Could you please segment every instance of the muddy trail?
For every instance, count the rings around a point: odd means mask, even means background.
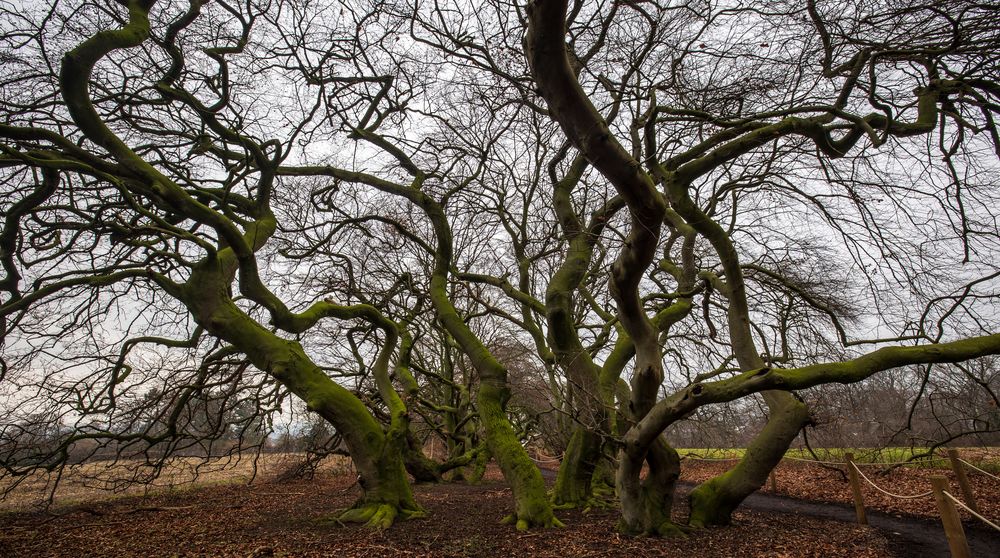
[[[890,541],[897,556],[909,558],[942,558],[950,556],[950,551],[941,521],[929,518],[886,513],[867,509],[868,525],[879,530]],[[767,514],[784,514],[843,522],[852,525],[856,524],[855,509],[851,506],[835,503],[811,501],[757,491],[744,501],[741,508]],[[980,524],[966,521],[964,525],[966,537],[973,557],[991,558],[1000,556],[1000,533]],[[676,498],[686,500],[688,493],[698,484],[680,480]],[[543,470],[543,478],[555,480],[556,471]]]

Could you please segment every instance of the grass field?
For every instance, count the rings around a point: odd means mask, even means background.
[[[815,456],[805,448],[791,449],[786,453],[786,458],[835,462],[845,462],[845,453],[853,453],[855,462],[879,464],[903,464],[912,467],[950,469],[950,463],[946,454],[946,450],[940,449],[930,458],[925,457],[910,461],[914,455],[921,455],[927,452],[929,448],[888,447],[886,448],[815,448]],[[967,447],[958,449],[960,457],[987,471],[1000,472],[1000,448]],[[746,453],[744,448],[684,448],[676,450],[683,456],[712,460],[739,459]]]

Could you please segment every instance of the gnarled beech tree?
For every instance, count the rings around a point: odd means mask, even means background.
[[[404,466],[419,480],[436,480],[447,469],[469,463],[479,452],[477,447],[440,465],[425,459],[409,428],[409,404],[418,403],[419,384],[411,374],[411,335],[372,304],[337,304],[326,298],[292,299],[303,310],[294,312],[278,294],[289,285],[261,275],[262,261],[274,261],[274,235],[283,229],[274,212],[275,192],[319,176],[401,197],[424,212],[434,240],[420,244],[433,258],[426,295],[441,326],[478,372],[476,422],[514,490],[516,508],[510,519],[520,528],[556,525],[540,473],[528,457],[507,416],[507,372],[465,322],[451,300],[452,232],[442,202],[422,187],[425,179],[441,180],[440,173],[426,173],[379,130],[420,86],[394,74],[397,53],[385,49],[395,32],[394,23],[379,25],[384,6],[343,6],[339,14],[294,1],[271,5],[217,3],[213,20],[206,11],[216,6],[195,0],[183,8],[136,0],[116,6],[87,5],[80,15],[63,13],[58,5],[21,24],[33,28],[34,55],[49,63],[50,18],[85,21],[98,29],[62,55],[57,76],[24,71],[13,82],[4,155],[13,206],[5,230],[5,342],[31,344],[36,311],[65,297],[100,297],[99,288],[155,290],[158,303],[197,323],[197,332],[185,341],[145,337],[127,341],[114,365],[87,372],[79,385],[95,401],[74,411],[102,418],[116,414],[116,391],[128,391],[129,352],[144,344],[197,348],[207,336],[222,343],[225,355],[240,354],[336,427],[359,470],[363,499],[338,518],[386,528],[397,516],[410,517],[422,513],[412,496]],[[358,396],[333,379],[298,339],[314,342],[329,319],[364,320],[381,332],[371,372],[385,416],[381,425]],[[290,165],[288,159],[309,160],[308,141],[320,133],[338,131],[389,155],[413,180],[407,185],[331,165]],[[174,435],[170,427],[160,436],[142,432],[94,432],[66,438],[45,459],[20,459],[14,439],[7,470],[14,475],[65,465],[69,448],[85,437],[154,445]],[[255,105],[277,91],[252,92],[266,82],[312,98],[276,118]],[[135,310],[114,300],[80,314],[89,323],[106,313]],[[263,272],[278,274],[310,265],[299,255]],[[65,242],[59,237],[63,219],[88,232]],[[383,301],[404,295],[408,281],[399,278],[400,289],[384,285]],[[24,235],[57,239],[41,247],[22,243]],[[91,242],[93,263],[77,258]],[[28,271],[37,260],[55,262],[46,269]],[[34,278],[30,291],[21,292],[20,278]],[[366,299],[371,295],[346,289],[347,298]],[[29,349],[24,362],[28,368],[40,354]],[[121,95],[95,95],[94,91],[120,89]],[[94,71],[101,63],[116,69],[108,74]],[[309,255],[326,248],[322,242],[305,251]],[[21,106],[14,101],[19,94],[29,99]],[[358,361],[365,356],[352,345]]]
[[[989,335],[930,346],[884,348],[854,360],[783,371],[767,366],[755,342],[740,259],[729,232],[696,204],[690,193],[696,181],[769,144],[794,136],[808,139],[820,157],[842,158],[865,137],[876,147],[897,138],[927,135],[951,125],[961,131],[976,127],[961,116],[955,101],[969,94],[981,100],[997,94],[994,69],[984,69],[996,41],[975,17],[967,30],[962,19],[982,7],[968,6],[956,16],[942,15],[943,35],[913,38],[909,45],[847,40],[835,46],[827,24],[813,3],[804,10],[821,40],[822,79],[841,82],[831,103],[789,103],[761,113],[714,114],[656,102],[659,87],[670,97],[670,77],[651,83],[641,124],[644,139],[630,151],[622,145],[580,84],[579,57],[566,31],[581,14],[582,5],[564,0],[537,0],[527,4],[528,32],[524,44],[538,91],[569,140],[628,202],[631,229],[612,271],[612,291],[618,306],[618,317],[636,347],[630,408],[634,425],[625,433],[616,480],[626,532],[656,534],[671,532],[668,498],[678,467],[676,453],[669,450],[660,434],[666,427],[704,403],[726,401],[760,391],[768,405],[770,420],[734,469],[697,487],[691,495],[691,525],[727,524],[731,513],[747,495],[759,488],[809,417],[806,406],[789,391],[822,383],[857,381],[879,371],[911,363],[957,361],[995,353],[1000,336]],[[640,297],[639,280],[652,261],[668,206],[713,247],[725,278],[720,290],[728,300],[728,328],[733,354],[743,374],[727,380],[695,383],[657,403],[656,394],[663,379],[660,349]],[[895,64],[907,60],[925,71],[914,76],[913,121],[903,120],[901,112],[877,101],[876,78],[888,58]],[[691,116],[718,129],[691,149],[660,152],[657,135],[660,115]],[[657,33],[665,15],[676,10],[697,10],[697,4],[668,6],[614,4],[608,17],[626,17],[614,11],[634,11],[651,35]],[[957,55],[968,40],[971,61],[962,73],[948,68],[949,45]],[[985,119],[984,126],[996,138],[992,107],[983,107],[979,101],[971,103]],[[936,8],[914,6],[895,12],[895,18],[915,17],[924,10],[937,15]],[[852,99],[865,94],[875,112],[859,112]],[[837,65],[833,59],[846,49],[850,49],[846,62]],[[650,476],[640,482],[643,461],[649,464]],[[682,62],[679,56],[671,63],[675,72]]]
[[[187,346],[197,346],[205,335],[220,340],[226,353],[239,353],[332,424],[341,435],[359,472],[364,496],[338,519],[387,528],[397,516],[408,517],[423,513],[413,498],[403,462],[407,431],[407,410],[390,379],[400,328],[370,305],[344,305],[317,299],[300,312],[293,311],[263,282],[259,257],[278,226],[271,205],[279,163],[289,154],[280,140],[259,141],[241,126],[243,108],[233,99],[228,60],[243,55],[255,21],[265,15],[250,5],[238,8],[222,4],[236,24],[217,29],[217,45],[204,48],[209,70],[201,60],[193,70],[185,34],[199,16],[204,2],[194,0],[153,36],[151,16],[155,0],[122,1],[127,11],[91,5],[82,9],[99,28],[64,53],[58,63],[58,75],[37,74],[29,67],[12,80],[21,88],[45,87],[39,90],[6,91],[2,165],[6,170],[3,301],[5,351],[15,354],[35,342],[31,332],[39,312],[52,312],[61,301],[86,300],[75,307],[79,320],[96,320],[112,311],[142,312],[100,299],[110,292],[120,296],[132,289],[156,289],[188,312],[197,327]],[[387,425],[380,424],[357,396],[327,375],[294,338],[327,319],[364,320],[381,331],[381,347],[372,368],[380,396],[392,417]],[[109,416],[116,412],[116,392],[128,384],[127,352],[145,344],[182,346],[186,342],[148,337],[126,342],[117,362],[78,383],[81,394],[76,413]],[[18,459],[17,451],[7,455],[6,472],[19,476],[39,467],[55,468],[65,464],[69,447],[81,440],[103,437],[154,444],[173,435],[170,429],[156,437],[145,433],[80,433],[65,439],[43,461]],[[152,41],[159,55],[130,64],[127,59]],[[214,143],[234,149],[211,162],[204,157]],[[395,373],[406,373],[406,350],[400,352]],[[124,86],[124,96],[110,98],[101,92]],[[34,40],[49,39],[53,29],[38,28]],[[65,17],[56,5],[47,18]],[[26,240],[49,237],[44,246]],[[145,81],[133,91],[131,79]],[[37,101],[19,105],[19,97]],[[32,278],[26,290],[21,279]],[[207,80],[209,91],[199,89]]]

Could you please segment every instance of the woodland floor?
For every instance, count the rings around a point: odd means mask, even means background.
[[[480,486],[454,483],[416,486],[416,497],[427,510],[429,517],[402,522],[383,533],[357,526],[333,527],[317,525],[315,518],[350,505],[359,493],[351,474],[327,470],[311,481],[269,482],[265,476],[248,485],[244,483],[218,484],[151,494],[59,504],[49,512],[10,511],[0,516],[0,557],[169,556],[355,556],[368,558],[396,556],[429,557],[531,556],[568,558],[578,556],[820,557],[947,556],[944,538],[935,534],[936,522],[916,516],[936,516],[933,508],[911,501],[871,500],[873,507],[890,513],[873,512],[871,528],[852,524],[853,509],[841,504],[818,504],[761,492],[736,513],[732,527],[697,531],[683,539],[639,539],[620,536],[615,530],[617,510],[559,511],[566,528],[519,533],[498,521],[510,511],[511,495],[494,469]],[[787,460],[778,471],[779,493],[840,503],[849,490],[838,474]],[[894,492],[906,494],[924,491],[923,479],[934,471],[902,470],[885,477],[868,476]],[[1000,534],[974,529],[970,532],[974,555],[1000,556]],[[981,509],[992,519],[1000,515],[1000,485],[987,486],[974,476]],[[726,466],[719,462],[685,462],[685,479],[698,480]],[[677,502],[676,519],[683,520],[687,512],[683,495],[689,485],[684,484]]]

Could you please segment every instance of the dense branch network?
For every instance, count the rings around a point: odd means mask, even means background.
[[[331,426],[326,451],[347,452],[361,473],[363,496],[341,519],[381,526],[422,513],[408,479],[477,478],[494,458],[515,492],[511,522],[520,528],[560,525],[553,509],[587,504],[613,489],[628,533],[675,534],[670,512],[680,461],[670,439],[704,412],[749,412],[759,394],[766,408],[742,462],[693,491],[691,525],[726,524],[734,507],[762,483],[803,428],[817,423],[837,384],[869,385],[901,368],[916,391],[902,430],[912,429],[919,401],[938,382],[975,395],[968,431],[997,431],[997,375],[996,268],[1000,20],[993,9],[976,2],[770,3],[765,11],[749,2],[485,2],[264,2],[124,0],[2,8],[0,54],[10,73],[0,81],[0,196],[3,222],[0,241],[0,465],[13,478],[103,455],[235,454],[268,445],[276,420],[302,413]],[[525,446],[564,455],[551,499]],[[422,450],[432,438],[449,448],[445,460],[431,460]]]

